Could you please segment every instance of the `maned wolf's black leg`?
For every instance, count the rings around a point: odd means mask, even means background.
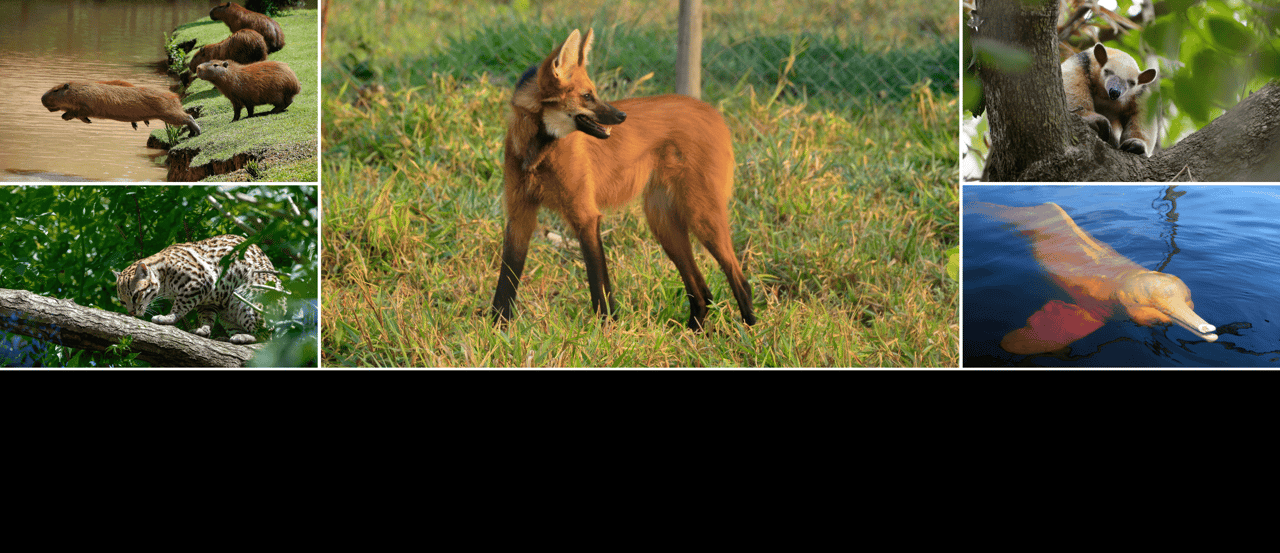
[[[599,230],[600,215],[596,215],[574,225],[582,248],[584,260],[587,269],[589,288],[592,300],[593,311],[602,316],[609,316],[617,320],[618,305],[614,299],[611,282],[609,278]]]
[[[740,310],[745,323],[749,325],[755,324],[757,320],[753,313],[752,296],[750,285],[742,271],[741,266],[734,252],[728,222],[727,205],[716,201],[708,200],[701,204],[708,207],[689,224],[695,235],[718,262],[727,279]]]
[[[753,312],[751,289],[733,249],[731,233],[728,225],[727,208],[722,208],[712,213],[707,219],[693,226],[695,233],[704,246],[718,262],[727,279],[733,294],[738,304],[745,323],[749,325],[755,324],[757,320]]]
[[[714,241],[703,241],[704,245],[720,265],[727,278],[735,298],[738,304],[745,323],[753,326],[757,321],[753,311],[751,288],[732,249],[732,244],[726,227],[721,239]]]
[[[492,315],[497,322],[511,319],[512,306],[523,270],[532,233],[536,225],[536,217],[537,205],[508,205],[508,222],[505,230],[500,274],[492,306]]]
[[[685,287],[690,310],[687,326],[690,330],[701,331],[708,312],[708,305],[711,300],[711,293],[697,265],[689,237],[688,225],[672,207],[672,201],[664,188],[659,186],[651,186],[646,190],[645,205],[645,213],[651,230],[660,243],[664,251],[675,265]]]
[[[665,237],[658,235],[664,251],[676,266],[685,286],[690,310],[690,315],[686,326],[693,331],[702,331],[705,319],[709,311],[708,307],[712,297],[710,290],[697,266],[687,232],[683,232],[679,236]]]

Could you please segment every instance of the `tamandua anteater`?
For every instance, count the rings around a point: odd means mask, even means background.
[[[1150,155],[1152,148],[1144,127],[1146,123],[1143,98],[1158,74],[1155,68],[1140,71],[1134,59],[1125,52],[1098,44],[1092,48],[1071,56],[1060,65],[1069,111],[1080,116],[1106,141],[1122,150],[1141,155]]]

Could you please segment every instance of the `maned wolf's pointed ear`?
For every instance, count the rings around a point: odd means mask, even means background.
[[[555,76],[562,81],[567,80],[570,72],[578,62],[580,55],[580,48],[581,44],[579,31],[575,29],[569,35],[565,42],[564,42],[558,55],[553,62],[552,69]]]
[[[586,67],[588,64],[588,59],[589,53],[592,47],[593,39],[593,29],[589,29],[582,41],[579,65]]]

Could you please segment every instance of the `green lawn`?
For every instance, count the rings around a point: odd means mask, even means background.
[[[224,162],[239,154],[248,154],[258,161],[251,162],[256,178],[242,171],[235,174],[209,177],[203,180],[212,181],[233,179],[284,182],[317,182],[316,132],[317,110],[317,61],[318,19],[317,10],[292,10],[274,18],[283,28],[286,44],[283,49],[269,55],[268,60],[286,62],[299,78],[301,91],[284,113],[245,118],[232,122],[232,104],[207,81],[195,79],[188,88],[184,103],[186,107],[200,106],[203,111],[197,121],[203,133],[194,139],[183,134],[179,143],[170,150],[170,157],[183,155],[183,150],[195,153],[189,164],[194,167],[215,162]],[[178,27],[171,39],[171,44],[196,38],[197,48],[226,39],[230,33],[225,23],[207,18]],[[153,136],[163,142],[171,142],[164,129],[153,131]],[[255,107],[256,114],[271,111],[272,105]]]
[[[655,51],[674,56],[674,46],[656,49],[645,36],[674,41],[674,18],[652,16],[674,3],[542,2],[536,8],[460,2],[442,9],[355,1],[331,7],[323,82],[323,363],[328,366],[574,366],[663,367],[958,366],[958,283],[946,274],[946,250],[958,243],[956,72],[940,82],[923,72],[908,84],[852,82],[796,87],[795,82],[823,83],[805,56],[831,55],[812,49],[788,64],[769,50],[734,52],[743,67],[773,67],[772,82],[707,68],[704,99],[722,110],[733,134],[737,170],[730,216],[736,250],[752,286],[758,325],[745,326],[717,264],[698,246],[699,263],[716,300],[702,334],[683,329],[689,309],[678,274],[648,230],[637,204],[606,218],[602,225],[608,268],[622,312],[618,323],[600,322],[592,312],[580,251],[534,235],[512,322],[502,329],[485,316],[496,286],[502,236],[502,144],[513,80],[573,28],[594,27],[597,35],[591,70],[607,99],[672,92]],[[879,17],[843,13],[843,3],[755,1],[713,8],[704,35],[707,51],[726,51],[745,41],[786,43],[802,31],[842,52],[868,51],[888,60],[955,49],[955,8],[935,9],[902,0],[871,2]],[[557,216],[544,210],[539,220],[551,233],[569,234]],[[928,19],[945,32],[922,39],[916,22]],[[645,39],[630,43],[612,34]]]

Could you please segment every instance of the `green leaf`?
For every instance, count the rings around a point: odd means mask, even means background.
[[[1259,51],[1256,58],[1257,68],[1260,74],[1271,78],[1280,77],[1280,41],[1274,41],[1270,46]]]
[[[1166,0],[1165,2],[1169,13],[1180,13],[1185,11],[1189,8],[1200,2],[1202,0]]]
[[[1237,95],[1247,78],[1242,69],[1241,60],[1235,56],[1224,54],[1215,50],[1205,49],[1195,54],[1189,65],[1192,77],[1191,81],[1183,84],[1189,88],[1200,101],[1206,104],[1205,109],[1212,107],[1228,108],[1237,102]]]
[[[1240,23],[1231,18],[1217,15],[1209,15],[1205,21],[1206,27],[1216,43],[1220,48],[1240,56],[1248,55],[1255,50],[1257,42],[1256,36]]]
[[[1185,21],[1179,18],[1163,17],[1141,30],[1141,40],[1151,47],[1157,55],[1170,59],[1176,59],[1183,45],[1182,43]]]
[[[982,90],[980,80],[965,74],[962,90],[963,94],[964,108],[971,113],[976,109],[982,97]]]
[[[973,52],[979,59],[979,63],[1005,73],[1020,73],[1024,71],[1030,66],[1032,59],[1030,52],[992,39],[979,38],[973,41]]]

